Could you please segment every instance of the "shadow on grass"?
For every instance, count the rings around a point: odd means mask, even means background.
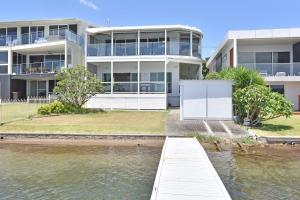
[[[256,128],[263,131],[270,131],[277,132],[281,131],[292,130],[293,128],[292,126],[286,125],[282,125],[266,124],[261,125],[263,126]]]

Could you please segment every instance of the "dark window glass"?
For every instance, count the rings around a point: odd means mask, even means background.
[[[43,32],[44,30],[44,26],[39,26],[38,29],[39,32]]]
[[[0,74],[7,74],[8,72],[8,66],[6,65],[1,65],[0,68]]]
[[[273,62],[276,63],[289,63],[290,61],[290,53],[288,52],[274,52],[273,55]]]
[[[21,27],[21,40],[22,44],[28,44],[29,42],[29,27]]]
[[[115,73],[113,74],[114,78],[114,81],[117,82],[130,82],[130,76],[131,78],[130,73]]]
[[[0,28],[0,37],[2,35],[6,35],[6,28]]]
[[[58,25],[53,25],[49,26],[50,31],[51,30],[56,29],[58,29]]]
[[[272,53],[270,52],[257,52],[256,55],[256,63],[272,63]]]
[[[8,62],[8,52],[0,52],[0,64],[7,64]]]
[[[172,72],[167,72],[167,89],[168,93],[172,93]]]
[[[275,92],[279,93],[283,95],[284,95],[284,85],[272,85],[270,86],[272,91]]]
[[[103,74],[103,78],[102,82],[110,82],[111,80],[111,74],[109,73],[105,73]]]
[[[255,54],[252,52],[239,52],[238,55],[238,63],[240,64],[251,63],[255,63]]]
[[[17,28],[7,28],[7,35],[13,36],[17,36]]]
[[[77,34],[77,24],[70,24],[69,26],[69,30],[76,34]]]

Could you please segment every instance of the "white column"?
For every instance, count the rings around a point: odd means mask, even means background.
[[[234,56],[233,64],[235,68],[238,64],[238,55],[237,51],[238,53],[237,48],[237,40],[236,37],[233,41],[233,47],[234,53],[233,58]]]
[[[137,55],[140,55],[140,30],[138,30],[138,43],[137,41],[138,47],[137,45],[138,50]]]
[[[290,48],[290,74],[291,76],[294,75],[294,69],[293,54],[293,43]]]
[[[86,32],[85,34],[85,38],[84,42],[85,50],[85,56],[84,60],[85,64],[85,68],[86,70],[88,66],[87,65],[87,51],[88,47],[87,49],[88,39],[87,41],[88,37]]]
[[[138,84],[138,102],[137,100],[138,104],[138,110],[140,110],[140,62],[138,59],[138,68],[137,72]]]
[[[8,50],[8,74],[12,74],[12,70],[13,60],[13,54],[11,48],[11,46]]]
[[[113,94],[113,81],[114,83],[113,76],[113,64],[114,64],[112,60],[111,63],[111,94]]]
[[[113,51],[114,53],[113,48],[114,44],[113,39],[114,41],[114,34],[112,30],[111,33],[111,56],[113,56]]]
[[[167,41],[167,29],[165,29],[165,55],[167,55],[167,44],[168,46]]]
[[[68,52],[67,49],[68,51],[67,47],[67,43],[68,43],[66,39],[65,41],[65,66],[64,70],[65,70],[69,67],[67,66],[68,62]]]
[[[193,56],[193,52],[192,43],[192,39],[193,35],[192,37],[193,34],[191,30],[190,32],[190,56]]]
[[[49,94],[49,80],[46,80],[46,96],[50,95]]]

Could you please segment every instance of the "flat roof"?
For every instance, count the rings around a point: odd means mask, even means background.
[[[281,29],[263,29],[243,30],[231,30],[227,32],[224,38],[219,45],[210,58],[207,63],[209,65],[227,43],[230,40],[236,39],[239,40],[245,40],[250,39],[248,40],[259,39],[285,39],[300,38],[300,28],[283,28]]]
[[[202,31],[199,29],[198,28],[184,25],[150,25],[146,26],[128,26],[110,27],[106,27],[92,28],[88,28],[87,31],[89,33],[101,33],[111,31],[124,31],[141,30],[152,30],[169,29],[167,30],[174,29],[185,30],[197,32],[202,35],[203,35]]]
[[[26,19],[14,20],[0,21],[0,26],[2,26],[14,24],[35,24],[43,22],[45,23],[58,22],[60,21],[65,22],[85,23],[95,27],[98,27],[98,25],[96,25],[85,20],[84,20],[77,18],[51,18],[49,19]]]

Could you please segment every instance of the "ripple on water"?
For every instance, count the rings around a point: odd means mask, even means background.
[[[153,184],[161,152],[161,147],[119,147],[115,146],[111,147],[105,146],[57,146],[35,145],[14,145],[0,144],[0,199],[125,199],[136,200],[149,199],[151,194]]]

